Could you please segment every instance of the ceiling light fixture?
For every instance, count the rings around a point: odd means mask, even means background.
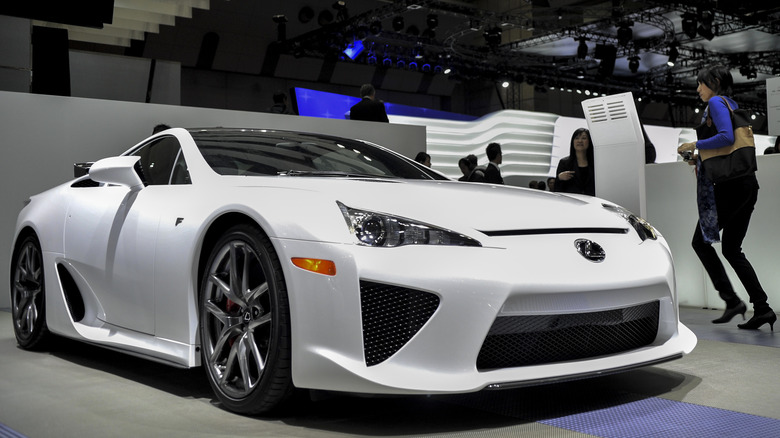
[[[682,16],[682,24],[681,22],[683,32],[691,39],[695,38],[697,33],[697,18],[695,13],[689,12],[685,12]]]
[[[392,26],[394,31],[399,32],[405,28],[404,19],[402,16],[397,16],[393,18],[392,22]]]
[[[336,2],[331,6],[337,11],[336,20],[339,22],[345,21],[349,18],[349,14],[346,6],[346,2],[341,0]]]
[[[281,14],[277,14],[272,17],[273,22],[277,24],[277,41],[281,42],[286,40],[286,24],[288,20],[285,15]]]

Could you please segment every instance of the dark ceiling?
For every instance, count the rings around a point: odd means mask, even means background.
[[[323,74],[339,62],[376,65],[377,69],[415,69],[429,75],[442,75],[450,68],[449,78],[456,81],[511,81],[528,84],[541,91],[551,87],[586,88],[606,94],[628,91],[658,101],[697,106],[695,77],[701,68],[718,62],[731,68],[736,82],[735,93],[742,106],[760,112],[766,111],[766,78],[780,74],[780,3],[775,0],[694,0],[685,2],[617,0],[318,0],[88,0],[99,6],[113,6],[113,21],[98,30],[68,27],[72,48],[111,52],[180,62],[182,66],[248,74],[277,75],[274,66],[281,56],[323,59]],[[358,40],[367,48],[353,60],[344,56],[344,49]],[[35,25],[61,26],[67,22],[48,16],[36,19],[54,21]],[[47,8],[29,7],[33,12]]]
[[[390,68],[409,68],[452,69],[451,77],[461,80],[507,80],[526,83],[539,87],[586,87],[605,93],[629,91],[657,100],[696,105],[695,78],[701,68],[718,62],[731,67],[736,83],[735,92],[746,106],[766,110],[765,78],[780,74],[780,3],[764,1],[613,1],[609,2],[549,0],[503,2],[487,1],[406,0],[388,2],[383,6],[350,15],[349,1],[335,2],[330,10],[301,9],[298,17],[286,17],[290,20],[318,20],[325,11],[325,19],[318,29],[294,36],[287,36],[275,46],[279,52],[348,62],[371,63]],[[367,48],[353,61],[345,60],[342,50],[357,39]],[[515,5],[504,10],[495,6]]]

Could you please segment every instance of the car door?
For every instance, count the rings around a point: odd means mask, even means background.
[[[165,136],[143,145],[131,154],[140,156],[139,165],[146,187],[138,191],[131,191],[127,187],[107,185],[82,189],[73,197],[66,220],[64,243],[65,254],[88,282],[101,307],[97,317],[110,324],[148,334],[155,334],[155,283],[156,245],[161,217],[165,214],[170,199],[175,199],[175,188],[187,184],[189,179],[178,141],[172,136]]]

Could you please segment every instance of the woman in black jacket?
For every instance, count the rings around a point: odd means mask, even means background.
[[[595,184],[593,147],[590,135],[589,130],[585,128],[579,128],[573,133],[570,145],[570,152],[569,156],[562,158],[559,162],[556,174],[556,180],[554,186],[556,192],[577,193],[595,196]]]

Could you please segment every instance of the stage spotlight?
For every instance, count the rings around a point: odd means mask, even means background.
[[[325,26],[333,22],[334,17],[332,13],[328,10],[323,10],[319,13],[318,18],[318,22],[319,26]]]
[[[349,14],[346,5],[346,1],[337,1],[331,6],[337,11],[336,20],[340,22],[345,21],[349,18]]]
[[[369,28],[366,26],[359,26],[356,32],[355,36],[358,40],[363,41],[368,37],[369,32]]]
[[[448,67],[443,70],[443,73],[446,75],[450,74],[452,71],[452,69]]]
[[[679,52],[677,48],[676,44],[672,43],[674,44],[670,45],[668,58],[667,63],[668,67],[673,67],[675,64],[679,55]]]
[[[585,70],[582,68],[578,68],[576,72],[576,77],[579,79],[584,79],[585,77]]]
[[[697,31],[697,19],[695,14],[691,12],[685,12],[682,16],[682,30],[688,37],[692,39],[696,37]]]
[[[379,20],[376,20],[372,21],[369,27],[369,32],[370,30],[371,34],[375,35],[379,34],[382,30],[382,25],[380,21]]]
[[[392,21],[392,25],[393,29],[397,32],[399,32],[404,29],[405,25],[404,22],[404,18],[401,16],[395,16]]]
[[[303,23],[303,24],[307,23],[313,19],[315,13],[313,9],[309,6],[303,6],[299,11],[298,16],[299,22]]]
[[[584,37],[580,37],[578,46],[577,51],[577,58],[581,59],[585,59],[587,55],[588,51],[588,47],[586,43],[586,39]]]
[[[432,30],[436,29],[439,23],[438,20],[438,16],[435,14],[428,14],[426,20],[427,27]]]
[[[504,88],[508,88],[510,84],[509,81],[505,80],[504,79],[501,83],[501,86]]]
[[[640,59],[639,56],[634,55],[636,56],[629,57],[628,62],[628,66],[631,73],[637,73],[639,68],[640,63]]]
[[[422,59],[424,56],[424,50],[422,46],[420,45],[416,45],[412,50],[412,54],[415,59]]]
[[[486,30],[483,34],[485,40],[488,46],[492,48],[496,48],[501,43],[502,33],[501,29],[497,27],[493,27]]]
[[[277,24],[277,41],[281,42],[286,40],[286,24],[288,20],[285,15],[279,14],[272,17],[273,22]]]

